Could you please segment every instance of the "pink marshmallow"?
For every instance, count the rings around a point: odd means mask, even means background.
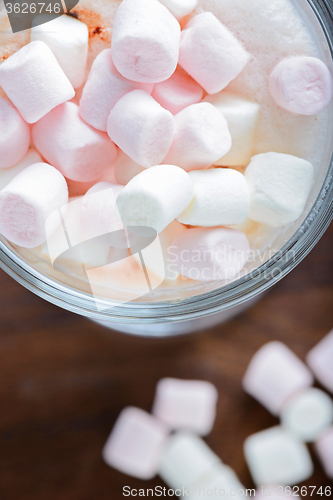
[[[36,163],[26,168],[13,179],[0,193],[0,233],[11,242],[17,245],[27,248],[33,248],[38,246],[45,242],[47,238],[47,234],[51,234],[58,228],[58,221],[51,221],[47,228],[48,232],[46,234],[46,221],[53,212],[68,202],[68,189],[65,179],[59,171],[47,163]]]
[[[174,121],[171,113],[160,106],[148,93],[141,90],[135,90],[122,97],[114,107],[109,116],[107,126],[107,132],[112,141],[128,155],[133,160],[141,166],[146,168],[160,164],[162,162],[169,150],[172,142],[174,129]]]
[[[241,270],[245,264],[249,256],[250,248],[247,238],[243,233],[234,229],[221,227],[214,229],[198,228],[190,229],[178,235],[174,240],[170,248],[170,252],[172,256],[172,262],[181,274],[185,277],[195,280],[206,281],[228,279],[233,279]]]
[[[162,456],[168,433],[166,427],[154,417],[142,410],[134,407],[127,407],[121,413],[103,449],[103,458],[108,465],[128,475],[141,479],[147,480],[152,478],[157,474]]]
[[[179,55],[180,33],[180,25],[168,9],[157,0],[123,0],[117,10],[113,25],[111,50],[114,63],[118,71],[126,78],[135,82],[148,83],[156,83],[168,79],[175,71]]]
[[[210,103],[199,103],[188,107],[179,113],[174,117],[175,129],[173,141],[170,149],[162,163],[176,165],[188,171],[198,169],[202,169],[210,166],[227,153],[231,149],[232,141],[227,122],[223,115]]]
[[[30,127],[22,118],[11,102],[0,96],[0,169],[6,169],[14,166],[24,157],[28,150],[30,143]]]
[[[320,341],[308,354],[306,359],[307,363],[315,375],[315,376],[324,387],[333,393],[333,362],[332,364],[333,356],[333,329],[331,332]]]
[[[182,33],[179,58],[179,64],[210,94],[218,93],[222,90],[234,79],[241,73],[250,59],[250,55],[230,31],[210,12],[206,12],[196,16],[187,23]]]
[[[242,384],[245,391],[260,402],[262,405],[274,415],[279,415],[283,406],[289,398],[305,388],[310,387],[313,383],[313,377],[311,373],[302,361],[283,343],[274,341],[265,345],[254,355],[244,376]]]
[[[177,114],[178,113],[190,105],[198,103],[203,99],[203,89],[179,66],[173,75],[166,81],[155,84],[152,94],[152,97],[162,106],[173,114]]]
[[[107,120],[110,112],[121,97],[130,92],[136,89],[141,89],[151,94],[153,88],[153,84],[147,83],[136,83],[128,80],[121,75],[117,70],[112,60],[111,53],[111,49],[105,49],[98,55],[94,61],[87,81],[84,88],[80,102],[80,115],[88,124],[101,131],[107,132]]]
[[[101,132],[94,129],[83,121],[79,115],[79,107],[72,102],[68,102],[61,105],[53,110],[33,126],[32,133],[34,144],[43,157],[58,169],[66,177],[72,180],[80,182],[88,182],[99,179],[108,166],[113,164],[116,158],[117,150],[115,146],[110,140],[106,133]]]
[[[326,432],[322,434],[315,444],[315,448],[324,468],[325,472],[329,478],[333,479],[333,427],[330,427]]]
[[[325,64],[319,59],[313,57],[301,56],[285,59],[278,64],[273,70],[269,79],[269,89],[272,96],[276,103],[284,109],[293,113],[304,115],[313,115],[318,113],[327,107],[331,101],[333,96],[333,81],[331,73]]]
[[[22,116],[25,121],[29,123],[35,123],[57,106],[73,98],[75,94],[73,87],[60,66],[50,48],[44,42],[38,41],[30,43],[19,50],[2,63],[0,67],[0,85],[5,91],[7,95]]]
[[[134,177],[146,169],[143,168],[135,162],[121,150],[119,148],[116,161],[114,165],[114,176],[117,183],[124,186]]]

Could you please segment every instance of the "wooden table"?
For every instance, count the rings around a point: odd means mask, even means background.
[[[62,310],[36,297],[1,272],[0,283],[0,500],[117,500],[123,498],[122,487],[128,484],[131,488],[150,487],[163,483],[158,479],[147,483],[130,478],[106,466],[101,457],[101,449],[121,409],[127,405],[135,405],[147,410],[151,408],[155,385],[160,378],[167,376],[208,380],[215,384],[219,390],[218,414],[214,430],[206,441],[224,461],[234,468],[247,488],[253,487],[243,456],[242,446],[245,438],[252,433],[277,424],[277,420],[241,390],[242,375],[252,355],[267,341],[278,340],[285,342],[303,359],[309,349],[333,327],[333,256],[332,247],[333,229],[332,225],[314,250],[294,271],[271,290],[260,303],[232,321],[197,335],[165,340],[135,338],[109,331],[83,318]],[[306,485],[330,485],[314,456],[316,472]]]

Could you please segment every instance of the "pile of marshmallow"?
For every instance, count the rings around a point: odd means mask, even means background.
[[[248,219],[276,227],[294,222],[302,215],[313,183],[314,168],[307,160],[273,152],[252,156],[260,106],[224,90],[244,69],[252,58],[234,35],[210,12],[199,13],[186,22],[182,19],[196,8],[197,0],[123,0],[116,13],[113,25],[111,48],[103,50],[95,59],[86,82],[85,77],[88,48],[87,26],[67,14],[31,30],[31,41],[0,65],[0,84],[9,99],[0,98],[0,233],[14,244],[28,248],[39,247],[57,227],[56,223],[48,224],[48,235],[45,229],[46,219],[68,202],[68,183],[88,183],[96,192],[117,186],[117,207],[111,209],[97,200],[93,213],[112,220],[116,209],[123,226],[149,226],[160,234],[174,221],[192,228],[178,234],[176,244],[179,256],[184,249],[201,253],[222,248],[226,253],[226,263],[238,255],[229,277],[238,274],[248,258],[249,244],[244,234],[229,226],[241,224]],[[294,57],[282,61],[273,69],[268,83],[272,97],[278,105],[292,113],[310,115],[318,113],[328,106],[333,94],[332,76],[322,60],[308,57]],[[75,103],[75,90],[84,85],[79,105]],[[224,264],[213,259],[208,265],[223,268]],[[28,151],[31,141],[36,149]],[[211,279],[205,278],[200,271],[198,279]],[[238,167],[246,168],[244,175]]]

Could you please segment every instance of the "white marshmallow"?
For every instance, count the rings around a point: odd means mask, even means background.
[[[251,197],[251,205],[249,218],[254,221],[264,223],[274,227],[279,227],[297,220],[302,214],[309,196],[313,182],[314,176],[314,169],[311,163],[305,160],[290,155],[275,153],[271,152],[257,155],[252,158],[250,163],[245,172],[245,177],[248,183]]]
[[[144,168],[139,165],[135,162],[121,150],[119,148],[116,160],[114,166],[114,173],[115,179],[118,184],[125,185],[134,177],[145,170]]]
[[[47,237],[45,224],[49,216],[56,210],[67,202],[68,198],[68,190],[66,182],[64,178],[59,171],[50,165],[45,163],[36,163],[26,168],[13,179],[0,193],[0,233],[11,242],[20,246],[27,248],[33,248],[39,246],[45,241]],[[50,224],[48,228],[49,234],[55,231],[58,225],[58,220],[54,224]]]
[[[243,389],[249,394],[256,399],[267,409],[274,415],[279,415],[283,406],[290,397],[305,388],[310,387],[313,383],[313,377],[311,373],[299,358],[283,343],[274,341],[265,345],[255,354],[250,363],[244,376],[242,383]]]
[[[180,33],[180,25],[168,9],[157,0],[122,0],[114,18],[111,47],[113,60],[118,71],[126,78],[135,82],[152,83],[164,81],[172,75],[176,68],[179,55]]]
[[[110,112],[121,97],[136,89],[141,89],[151,94],[153,88],[153,84],[147,83],[136,83],[128,80],[121,75],[117,70],[112,60],[111,49],[105,49],[98,55],[94,61],[87,81],[84,87],[80,101],[80,115],[88,124],[101,131],[107,132],[107,120]]]
[[[238,500],[244,497],[246,490],[233,470],[229,467],[223,464],[217,464],[204,479],[203,477],[192,489],[190,497],[194,500],[201,500],[205,497],[211,497],[214,493],[217,498],[232,498]]]
[[[250,206],[250,196],[247,183],[243,174],[235,170],[218,168],[194,171],[188,173],[194,185],[194,195],[190,204],[183,213],[178,216],[177,220],[184,224],[195,226],[211,227],[216,226],[240,224],[245,221],[249,214]]]
[[[202,169],[210,166],[230,150],[232,142],[227,123],[222,114],[212,105],[208,103],[200,103],[189,106],[174,117],[175,128],[173,141],[170,150],[165,158],[162,163],[178,165],[188,171],[198,169]]]
[[[147,480],[153,478],[157,473],[167,436],[167,431],[164,425],[152,416],[140,409],[132,407],[127,407],[121,413],[103,449],[103,458],[108,465],[124,473],[134,477]]]
[[[0,69],[0,84],[3,88],[8,96],[20,113],[25,121],[29,123],[34,123],[47,114],[51,110],[57,106],[73,98],[75,94],[73,87],[61,68],[50,48],[44,43],[40,41],[35,41],[23,47],[1,64]]]
[[[332,364],[333,356],[333,330],[323,338],[308,354],[306,359],[307,363],[315,375],[315,376],[324,387],[333,393],[333,362]]]
[[[313,464],[308,450],[305,444],[283,429],[279,425],[257,433],[247,438],[244,444],[244,450],[246,461],[250,470],[254,483],[258,486],[269,484],[286,485],[292,486],[297,484],[310,478],[313,473]]]
[[[325,472],[329,478],[333,479],[333,427],[330,427],[327,431],[320,436],[315,445],[316,450],[318,454],[324,468]]]
[[[60,66],[71,83],[74,89],[78,88],[84,83],[86,70],[88,50],[88,41],[89,35],[87,26],[83,23],[73,17],[68,15],[64,15],[54,18],[48,15],[39,15],[34,19],[34,23],[31,32],[31,41],[41,41],[47,44],[52,51]],[[41,21],[44,24],[34,25]]]
[[[172,261],[180,274],[189,279],[204,281],[232,279],[239,273],[247,261],[250,251],[250,247],[247,238],[243,233],[231,228],[217,228],[213,229],[203,228],[195,228],[186,231],[177,236],[170,247],[170,251],[172,251]]]
[[[141,90],[134,90],[123,97],[119,100],[110,113],[107,124],[107,132],[110,138],[132,159],[141,166],[147,168],[162,162],[171,147],[174,130],[174,124],[172,114],[157,103],[148,93]]]
[[[27,153],[20,162],[19,162],[13,167],[9,169],[4,169],[0,171],[0,191],[6,187],[16,176],[26,168],[31,165],[37,163],[43,162],[42,158],[39,154],[35,149],[29,149]]]
[[[199,0],[158,0],[164,5],[165,5],[176,18],[176,19],[180,20],[184,17],[189,14],[197,7],[198,1]]]
[[[0,96],[0,171],[3,169],[11,168],[23,158],[27,152],[30,144],[30,127],[22,118],[10,101]]]
[[[117,200],[117,204],[122,221],[125,226],[146,226],[154,229],[159,233],[165,228],[188,206],[192,199],[193,195],[193,184],[188,174],[182,169],[176,166],[170,165],[160,165],[149,168],[135,177],[124,187]]]
[[[116,147],[110,140],[106,133],[101,132],[94,129],[83,121],[79,115],[79,110],[78,106],[71,102],[67,102],[53,110],[33,126],[32,133],[34,144],[43,157],[62,172],[64,176],[72,180],[80,182],[88,182],[99,179],[108,166],[112,165],[116,159],[117,151]]]
[[[178,113],[187,107],[193,104],[199,103],[203,97],[203,90],[179,65],[174,74],[166,81],[155,84],[153,89],[152,96],[161,106],[168,110],[173,114],[177,114]]]
[[[233,34],[210,12],[206,12],[196,16],[188,22],[182,32],[179,57],[179,64],[205,89],[208,94],[214,94],[222,90],[234,79],[241,73],[250,59],[250,55],[243,47]]]
[[[281,413],[281,421],[284,428],[292,433],[298,438],[306,442],[312,442],[316,440],[324,430],[326,430],[333,422],[333,400],[324,392],[315,388],[310,388],[292,397],[284,406]]]
[[[216,406],[218,395],[217,391],[214,385],[206,381],[186,380],[182,380],[171,378],[163,378],[157,384],[152,413],[163,422],[171,429],[178,430],[182,429],[191,431],[203,436],[209,435],[213,427],[216,415]]]
[[[278,105],[286,110],[297,114],[306,115],[313,115],[319,113],[328,106],[333,97],[333,78],[327,66],[319,59],[313,57],[299,56],[282,60],[272,71],[269,80],[269,89],[273,98]]]
[[[224,91],[215,95],[205,97],[204,102],[208,102],[214,105],[223,115],[227,121],[230,134],[232,138],[232,146],[229,152],[214,164],[221,166],[247,166],[251,159],[256,128],[258,122],[260,106],[258,104],[228,92]]]

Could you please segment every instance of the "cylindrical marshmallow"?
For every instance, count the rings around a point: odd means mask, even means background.
[[[206,281],[232,279],[239,273],[245,264],[249,256],[250,248],[248,240],[244,234],[232,228],[219,228],[209,229],[195,228],[184,232],[177,236],[173,242],[170,250],[172,250],[172,261],[177,268],[180,274],[187,278],[202,281]]]
[[[234,79],[241,73],[250,59],[250,55],[243,47],[233,34],[210,12],[206,12],[196,16],[186,24],[185,28],[182,32],[179,59],[179,63],[210,95],[221,91]]]
[[[125,185],[134,177],[145,170],[144,168],[139,165],[135,162],[121,150],[119,148],[116,160],[114,166],[114,174],[116,182],[121,185]]]
[[[74,89],[79,88],[84,82],[85,78],[88,50],[88,41],[89,35],[87,26],[82,22],[69,15],[64,15],[54,18],[49,15],[40,15],[35,18],[33,27],[31,31],[31,41],[41,41],[47,44],[55,56],[60,66],[71,83]],[[43,24],[35,25],[42,21],[43,19]]]
[[[22,118],[11,102],[0,96],[0,169],[4,169],[11,168],[23,158],[27,152],[30,144],[30,127]]]
[[[80,115],[88,124],[101,131],[107,132],[107,120],[110,112],[121,97],[130,92],[136,89],[141,89],[151,94],[153,88],[153,84],[147,83],[138,83],[130,81],[123,77],[117,70],[112,60],[111,49],[105,49],[98,55],[94,61],[87,81],[84,87],[80,103]]]
[[[308,365],[311,369],[315,376],[324,387],[333,393],[333,365],[332,361],[333,357],[333,329],[308,353],[306,360]]]
[[[11,242],[17,245],[27,248],[34,248],[46,241],[47,236],[56,230],[58,225],[58,220],[52,228],[52,222],[48,227],[46,233],[46,221],[50,215],[60,207],[67,203],[68,199],[68,189],[65,179],[59,171],[50,165],[45,163],[36,163],[26,168],[11,181],[0,193],[0,233]]]
[[[35,123],[55,107],[73,98],[75,94],[73,87],[61,68],[50,48],[44,42],[38,41],[30,43],[19,50],[2,63],[0,67],[0,84],[3,88],[8,96],[27,123]]]
[[[178,221],[184,224],[195,226],[210,227],[216,226],[240,224],[245,221],[249,214],[250,206],[250,196],[248,186],[246,181],[244,175],[237,171],[232,169],[213,168],[206,170],[200,170],[189,172],[191,178],[194,186],[194,195],[190,205],[186,208],[184,212],[177,217]]]
[[[20,162],[17,163],[14,167],[7,169],[0,170],[0,191],[4,188],[22,171],[29,166],[33,164],[43,162],[42,158],[39,154],[35,149],[29,149],[27,153]]]
[[[184,17],[192,12],[196,7],[198,3],[198,0],[160,0],[161,3],[167,7],[170,11],[176,18],[176,19],[180,20]]]
[[[158,103],[173,114],[177,114],[178,113],[190,105],[198,103],[203,99],[203,90],[179,65],[175,72],[168,80],[155,84],[153,89],[152,96]]]
[[[318,113],[327,107],[331,101],[333,96],[333,78],[327,66],[319,59],[313,57],[299,56],[282,60],[273,70],[269,79],[269,89],[273,98],[278,105],[286,110],[297,114],[306,115],[313,115]]]
[[[101,132],[94,129],[83,121],[79,115],[79,107],[73,103],[67,102],[53,110],[33,126],[32,134],[34,143],[38,150],[46,160],[59,169],[64,176],[72,180],[82,182],[86,182],[97,180],[109,166],[113,164],[116,158],[117,150],[115,146],[110,140],[106,133]]]
[[[230,150],[232,143],[231,136],[228,127],[227,122],[221,113],[212,105],[208,103],[200,103],[189,106],[174,117],[175,128],[173,141],[170,150],[162,163],[173,164],[183,168],[187,171],[209,167]]]
[[[123,0],[117,10],[113,25],[111,50],[114,63],[118,71],[127,79],[138,82],[155,83],[168,79],[176,69],[179,55],[180,33],[180,26],[178,22],[168,9],[157,0]]]
[[[107,124],[107,132],[112,141],[139,165],[145,168],[160,164],[167,154],[171,146],[174,132],[174,121],[171,113],[163,108],[146,92],[142,90],[134,90],[123,97],[119,100],[110,113]]]
[[[326,432],[322,434],[315,444],[315,447],[324,468],[325,472],[329,478],[333,479],[333,427],[330,427]]]
[[[245,171],[245,177],[248,183],[251,197],[250,219],[259,222],[275,227],[279,227],[297,220],[302,214],[309,196],[313,182],[314,176],[314,170],[313,165],[309,162],[294,156],[272,152],[260,154],[253,157],[250,164]]]
[[[125,226],[146,226],[154,229],[159,233],[166,227],[188,206],[192,199],[193,195],[193,184],[191,179],[187,173],[182,169],[176,166],[170,165],[159,165],[147,169],[133,178],[124,188],[118,197],[117,204],[122,221]]]

